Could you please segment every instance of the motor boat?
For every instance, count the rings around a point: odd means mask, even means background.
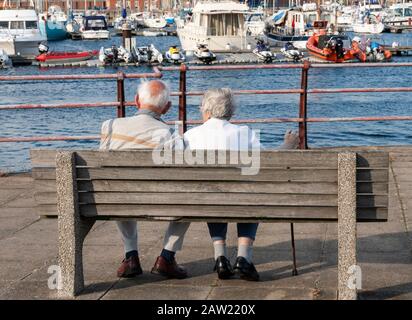
[[[264,34],[266,36],[267,40],[271,46],[279,47],[283,47],[287,42],[291,42],[296,47],[300,49],[305,49],[306,43],[311,35],[319,28],[326,28],[329,22],[325,20],[318,20],[317,5],[314,3],[303,4],[303,7],[294,7],[290,9],[280,10],[266,19],[265,23],[266,23]]]
[[[105,17],[101,15],[96,16],[85,16],[80,30],[81,35],[83,40],[91,40],[110,39],[110,33],[108,30],[107,22]]]
[[[10,67],[12,65],[11,60],[8,56],[6,52],[2,49],[0,49],[0,69]]]
[[[287,42],[283,48],[281,48],[281,52],[287,59],[292,60],[296,62],[301,60],[304,56],[304,55],[299,49],[294,46],[292,42]]]
[[[113,44],[111,48],[107,48],[101,47],[100,51],[99,52],[99,61],[105,64],[115,64],[123,62],[127,63],[131,63],[134,62],[133,55],[127,50],[122,46],[118,47],[114,46]]]
[[[39,45],[39,50],[40,54],[36,58],[37,61],[44,63],[51,63],[49,64],[58,63],[70,63],[84,61],[91,59],[97,56],[99,52],[96,50],[92,51],[72,52],[49,52],[49,47],[44,44]]]
[[[326,32],[322,32],[311,36],[306,45],[308,51],[310,55],[323,60],[331,62],[339,63],[351,60],[358,60],[362,62],[366,62],[366,55],[364,51],[360,48],[359,44],[360,40],[358,37],[359,41],[352,41],[351,48],[344,48],[344,38],[340,36],[326,34]]]
[[[378,15],[376,15],[367,10],[365,11],[361,12],[355,20],[352,26],[353,28],[353,32],[358,33],[379,34],[383,32],[385,28],[385,26],[383,22],[382,21],[382,17]]]
[[[67,38],[67,32],[66,28],[67,18],[66,14],[62,11],[60,7],[54,5],[49,7],[47,13],[41,14],[39,16],[39,25],[41,33],[50,41],[63,40]]]
[[[148,46],[135,47],[131,50],[133,50],[133,54],[135,58],[138,63],[162,63],[163,59],[163,56],[159,50],[158,51],[152,43]]]
[[[260,40],[257,40],[256,48],[253,51],[254,54],[258,56],[259,59],[266,63],[272,63],[276,56],[276,54],[271,52],[269,47],[263,40],[259,39]]]
[[[38,17],[35,10],[26,10],[7,9],[3,10],[0,10],[0,47],[9,57],[9,58],[18,62],[27,62],[34,59],[38,54],[38,48],[39,44],[47,40],[46,37],[41,34],[38,24]]]
[[[202,62],[206,64],[210,64],[212,61],[216,60],[216,54],[215,54],[207,48],[207,45],[203,44],[199,44],[197,50],[194,51],[194,55]]]
[[[177,64],[183,63],[185,61],[185,57],[183,53],[181,52],[177,46],[171,46],[167,52],[165,54],[165,58],[167,62]]]
[[[218,1],[197,1],[192,11],[183,12],[181,17],[175,18],[177,33],[183,50],[188,51],[196,51],[198,44],[204,44],[215,53],[220,52],[236,52],[248,50],[248,45],[253,42],[255,37],[248,34],[245,27],[245,15],[249,13],[249,9],[246,4],[228,0]]]
[[[249,35],[254,36],[259,36],[263,35],[265,27],[264,14],[263,12],[249,12],[245,17],[245,25],[246,31]]]

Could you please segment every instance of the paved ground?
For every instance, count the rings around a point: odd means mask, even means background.
[[[289,224],[262,224],[259,229],[254,259],[263,280],[257,283],[245,282],[237,279],[220,281],[212,271],[213,263],[213,252],[205,224],[201,223],[192,224],[186,238],[184,250],[178,254],[178,261],[189,269],[191,277],[183,280],[165,280],[148,272],[161,249],[163,235],[166,227],[165,223],[140,223],[140,255],[144,270],[143,275],[131,280],[118,279],[114,274],[122,257],[120,241],[114,222],[98,222],[86,240],[84,252],[86,291],[77,299],[335,299],[337,279],[337,233],[336,224],[295,224],[297,255],[300,274],[292,278]],[[0,178],[0,299],[32,299],[57,298],[56,291],[48,289],[49,267],[56,264],[57,246],[57,219],[38,219],[33,208],[32,181],[28,173]],[[358,260],[362,270],[363,288],[360,293],[360,299],[412,299],[412,193],[412,148],[394,148],[391,153],[390,218],[387,223],[358,224]],[[231,256],[235,257],[235,229],[231,225],[229,241]]]

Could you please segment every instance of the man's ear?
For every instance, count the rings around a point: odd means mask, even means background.
[[[166,114],[171,107],[172,105],[171,101],[168,101],[168,102],[163,108],[161,111],[161,114]]]
[[[137,109],[140,109],[140,106],[139,97],[137,93],[135,96],[135,102]]]

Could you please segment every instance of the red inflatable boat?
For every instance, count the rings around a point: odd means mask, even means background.
[[[337,63],[356,59],[363,62],[366,61],[366,55],[359,47],[356,43],[352,43],[352,48],[343,48],[343,41],[341,37],[333,35],[319,34],[315,34],[309,38],[306,45],[308,52],[312,55],[323,60],[334,62],[338,62]]]
[[[37,61],[47,63],[67,63],[83,61],[88,60],[98,55],[98,50],[93,50],[95,51],[72,52],[57,52],[43,53],[37,56],[36,59]]]

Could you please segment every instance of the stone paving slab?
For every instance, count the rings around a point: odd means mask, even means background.
[[[193,223],[189,228],[183,249],[177,256],[178,261],[188,268],[191,277],[183,280],[167,279],[149,273],[162,247],[164,233],[168,223],[150,222],[139,222],[139,252],[144,274],[134,279],[117,279],[116,270],[122,259],[123,251],[114,221],[98,221],[85,241],[84,254],[85,291],[76,299],[272,299],[335,299],[337,280],[337,226],[333,223],[316,223],[295,224],[296,252],[299,276],[291,276],[292,265],[290,235],[290,224],[260,224],[254,250],[254,261],[263,281],[254,283],[235,279],[225,281],[219,280],[213,270],[213,249],[205,223]],[[60,299],[56,291],[48,289],[49,267],[57,264],[57,219],[39,219],[33,207],[33,182],[29,174],[0,177],[0,299]],[[362,270],[363,288],[360,292],[359,299],[412,299],[412,201],[410,196],[412,189],[412,148],[391,148],[390,195],[390,214],[388,223],[370,223],[358,224],[358,260]],[[236,255],[236,227],[231,223],[228,234],[229,255],[233,261]]]

